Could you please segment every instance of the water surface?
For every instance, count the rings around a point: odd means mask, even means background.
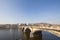
[[[27,34],[20,31],[17,30],[19,29],[0,29],[0,40],[60,40],[60,38],[48,32],[44,31],[37,32],[33,34],[35,36],[30,38],[29,36],[28,38],[29,34],[28,36]]]

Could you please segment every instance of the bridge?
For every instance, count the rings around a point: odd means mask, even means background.
[[[60,28],[58,27],[53,28],[55,27],[46,27],[34,26],[20,26],[22,27],[19,27],[23,29],[24,27],[24,33],[25,31],[28,27],[31,31],[32,32],[34,33],[35,31],[44,30],[51,30],[60,31]]]
[[[32,37],[34,36],[32,35],[34,32],[41,31],[45,31],[52,30],[48,32],[55,31],[60,31],[60,28],[58,27],[52,27],[54,26],[48,27],[46,27],[42,26],[44,27],[38,26],[20,26],[22,27],[18,27],[21,28],[25,33],[25,31],[27,28],[30,29],[31,33],[30,33]],[[23,29],[24,27],[24,31]],[[59,34],[59,33],[58,32],[58,34]]]

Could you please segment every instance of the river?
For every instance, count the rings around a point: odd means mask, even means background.
[[[23,33],[20,33],[22,32],[17,30],[17,29],[0,29],[0,40],[28,40],[26,39],[24,39],[23,35],[22,37]],[[28,39],[29,40],[60,40],[60,38],[50,33],[45,31],[41,31],[41,32],[34,34],[34,37]],[[24,34],[25,36],[27,38],[28,38],[28,35]]]

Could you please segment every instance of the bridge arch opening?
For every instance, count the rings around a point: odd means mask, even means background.
[[[32,31],[28,28],[26,28],[25,32],[30,32]]]

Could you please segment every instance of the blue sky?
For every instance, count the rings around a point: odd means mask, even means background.
[[[35,22],[39,23],[43,22],[46,23],[59,24],[60,24],[60,0],[0,0],[0,24],[5,24],[10,23],[8,24],[15,23],[37,23]]]

